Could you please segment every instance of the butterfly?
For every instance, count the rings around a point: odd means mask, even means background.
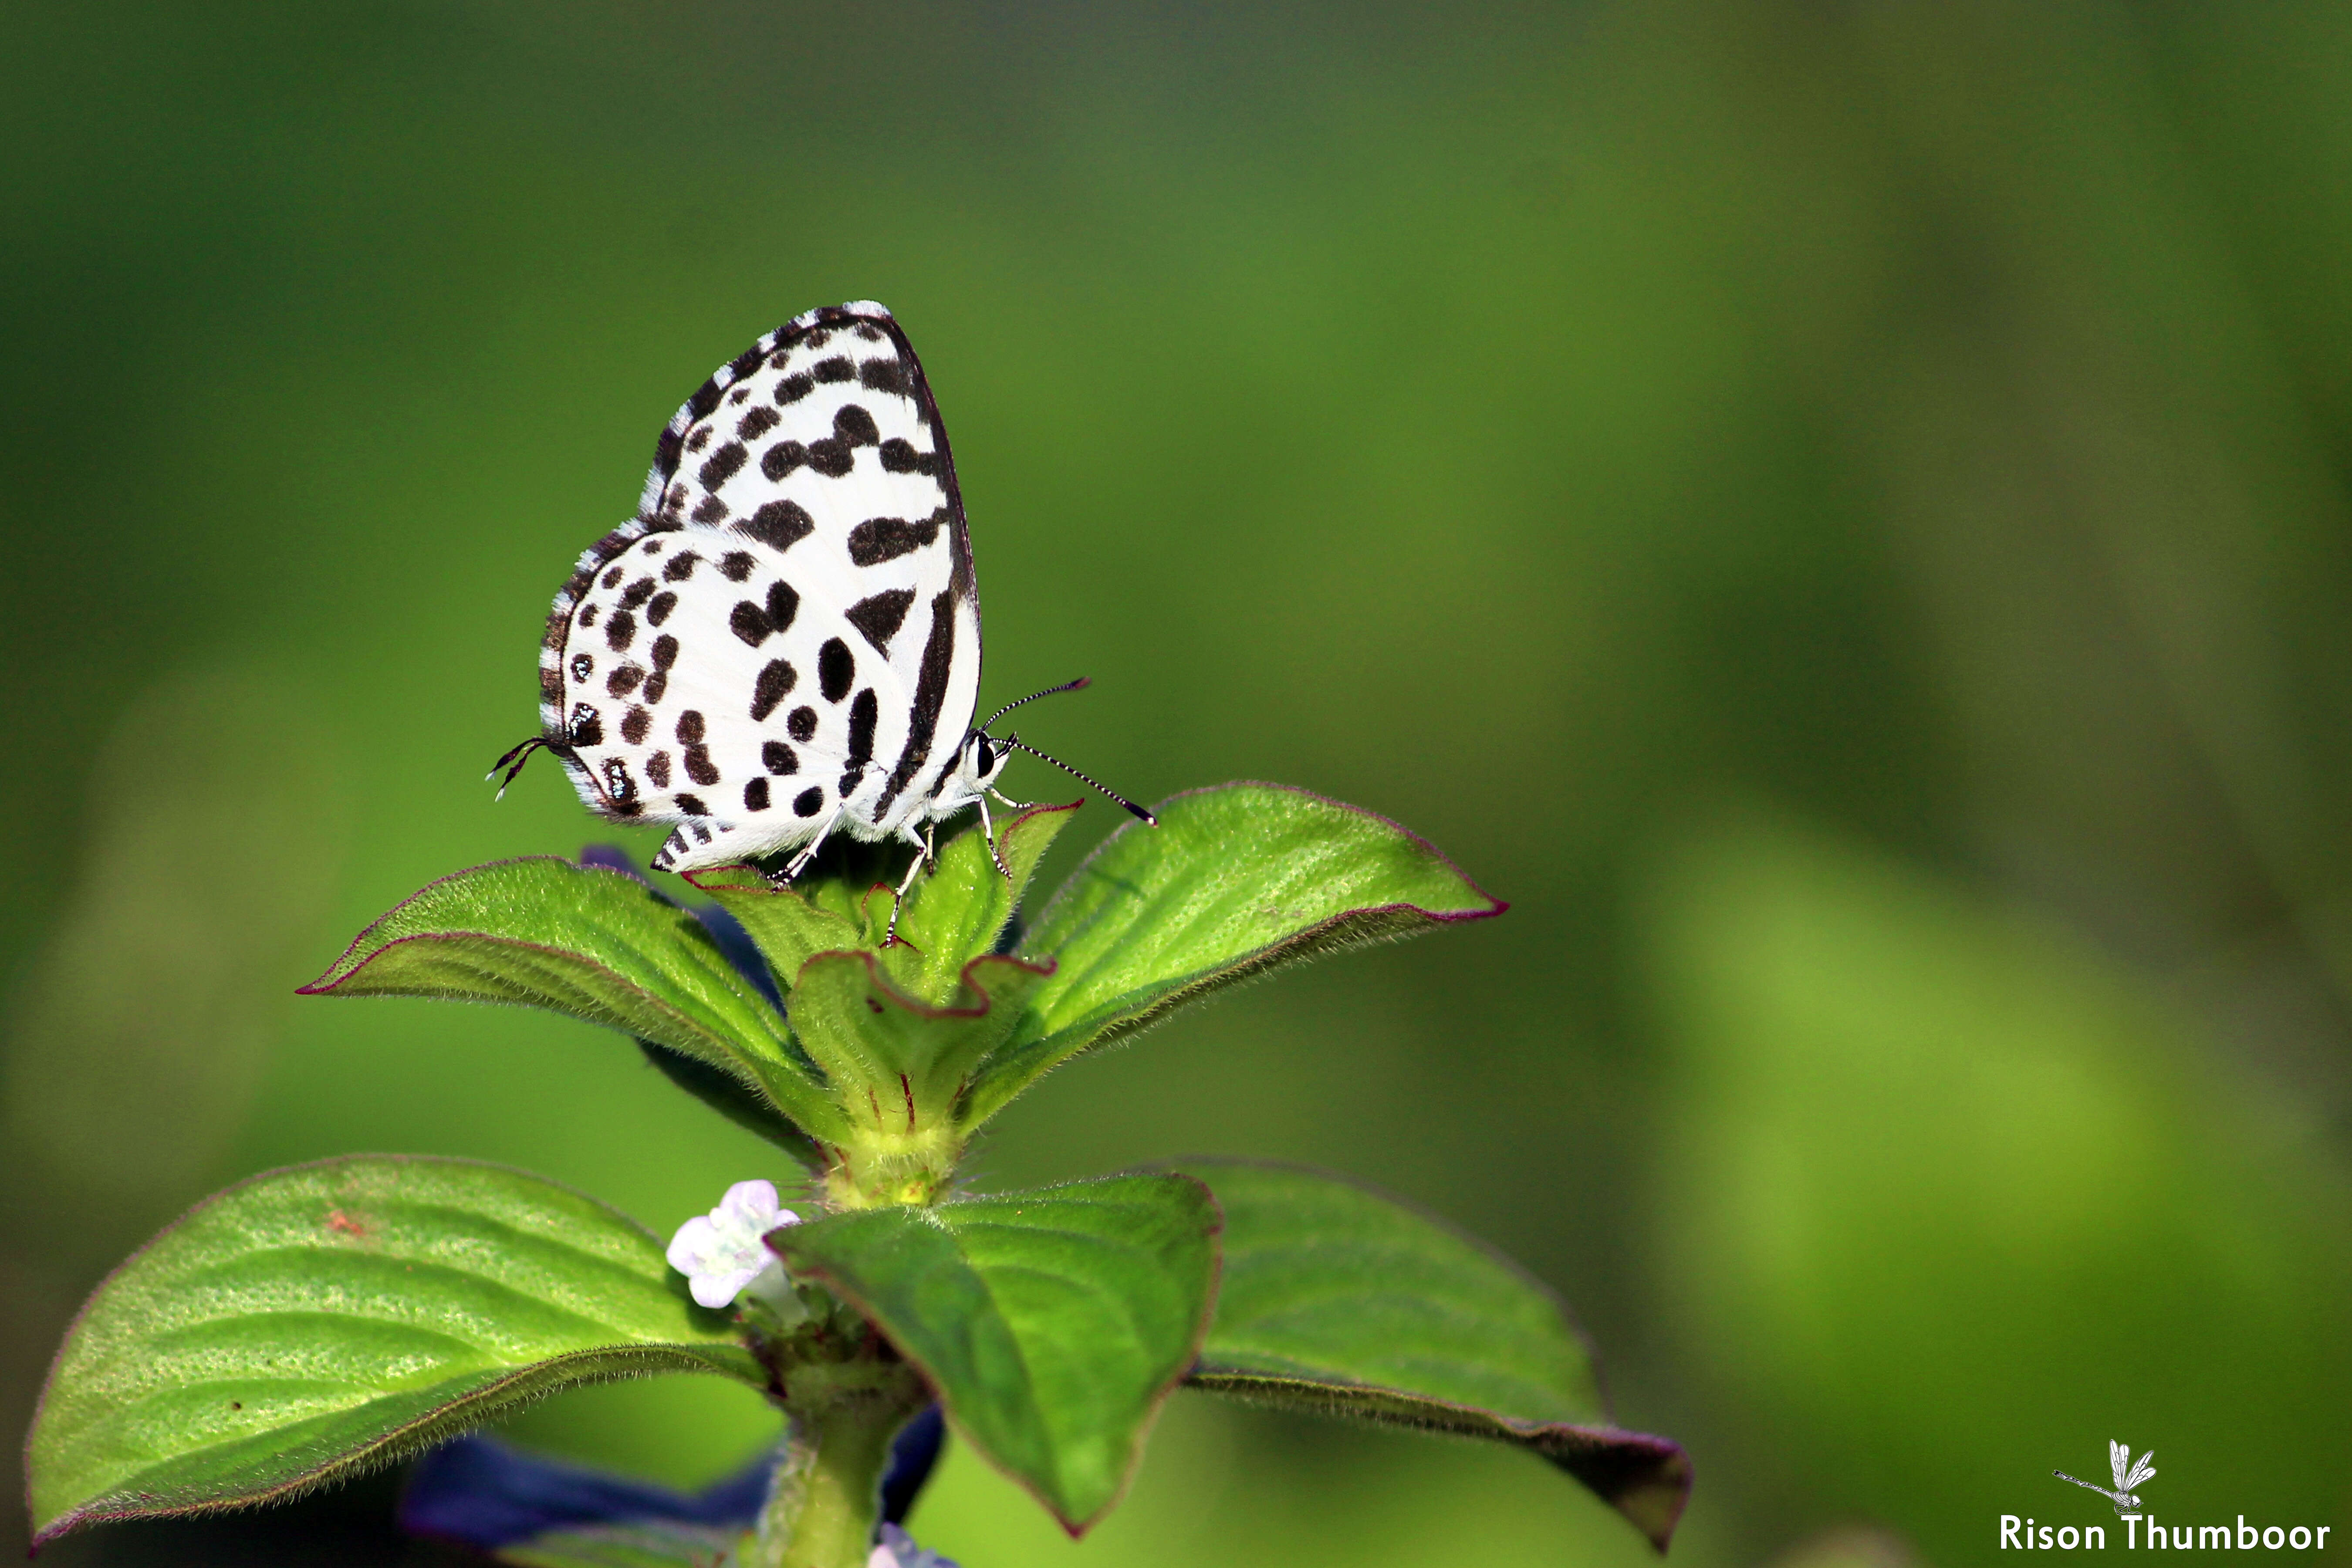
[[[790,882],[835,830],[871,843],[898,837],[920,851],[898,889],[901,897],[931,855],[935,824],[975,805],[1000,871],[988,799],[1018,808],[994,786],[1015,749],[1054,763],[1154,826],[1151,814],[1012,735],[991,735],[995,721],[1035,698],[1085,687],[1084,678],[1020,700],[974,726],[982,662],[982,619],[969,534],[948,440],[926,377],[902,330],[880,304],[855,302],[801,314],[716,372],[664,428],[635,516],[583,552],[551,610],[540,668],[541,730],[499,760],[509,784],[537,749],[560,758],[585,805],[611,821],[677,824],[651,865],[682,872],[799,851],[780,875]]]

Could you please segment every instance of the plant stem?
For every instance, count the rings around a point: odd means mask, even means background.
[[[865,1568],[878,1520],[880,1483],[896,1434],[913,1413],[906,1398],[865,1392],[793,1412],[788,1447],[771,1484],[770,1494],[745,1559],[746,1568]]]

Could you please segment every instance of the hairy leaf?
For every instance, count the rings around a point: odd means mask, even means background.
[[[763,953],[776,980],[789,992],[802,966],[818,952],[856,951],[871,946],[858,900],[838,884],[810,883],[799,888],[777,888],[761,870],[750,866],[731,866],[686,873],[688,883],[712,899],[743,925]]]
[[[880,953],[892,985],[905,994],[932,1005],[959,1005],[964,968],[971,960],[991,953],[1038,860],[1077,807],[1036,805],[1000,824],[997,843],[1006,870],[998,870],[978,822],[940,847],[937,867],[918,875],[898,914],[898,942],[884,948],[893,900],[888,889],[837,878],[806,878],[801,886],[779,889],[754,867],[731,867],[688,874],[688,880],[740,921],[761,948],[779,980],[790,989],[809,960],[822,952],[864,951]]]
[[[818,1138],[841,1131],[840,1117],[819,1076],[788,1043],[782,1018],[732,966],[700,921],[626,875],[549,857],[487,864],[433,883],[372,924],[304,994],[422,996],[517,1004],[551,1009],[620,1030],[711,1065],[765,1093],[786,1116]]]
[[[1191,1364],[1207,1320],[1216,1278],[1216,1206],[1202,1184],[1188,1176],[1155,1172],[923,1207],[895,1206],[839,1214],[775,1232],[768,1238],[793,1271],[815,1276],[852,1300],[934,1385],[955,1428],[990,1460],[1027,1487],[1076,1535],[1114,1505],[1138,1461],[1147,1429],[1168,1392]]]
[[[1034,806],[997,824],[997,848],[1005,868],[1000,871],[978,826],[958,835],[940,849],[937,868],[917,879],[898,919],[899,943],[886,953],[893,979],[908,993],[934,1004],[958,1005],[966,963],[993,951],[1044,854],[1079,810],[1076,805]]]
[[[1215,1318],[1191,1381],[1199,1386],[1278,1406],[1502,1440],[1535,1451],[1591,1488],[1663,1551],[1684,1505],[1692,1477],[1687,1458],[1675,1444],[1612,1426],[1589,1347],[1551,1293],[1497,1254],[1429,1217],[1350,1183],[1290,1167],[1198,1160],[1176,1167],[1209,1185],[1225,1214],[1223,1277]]]
[[[982,956],[969,962],[950,1005],[936,1006],[901,994],[889,983],[875,953],[847,952],[819,954],[803,966],[792,995],[793,1023],[797,1037],[845,1094],[856,1141],[950,1134],[957,1100],[977,1065],[1018,1024],[1027,999],[1053,971],[1010,957]]]
[[[1406,936],[1447,922],[1492,916],[1507,907],[1484,893],[1424,841],[1380,816],[1293,788],[1238,783],[1180,795],[1159,808],[1159,827],[1127,822],[1059,889],[1024,938],[1024,951],[1055,958],[1057,973],[1035,993],[1021,1031],[982,1068],[967,1103],[966,1126],[978,1125],[1048,1068],[1081,1051],[1143,1026],[1189,998],[1269,967],[1339,945]]]
[[[726,1373],[761,1385],[765,1377],[719,1315],[694,1309],[653,1235],[607,1206],[543,1179],[488,1164],[445,1159],[359,1156],[267,1173],[205,1202],[121,1267],[91,1297],[58,1353],[37,1415],[27,1458],[39,1540],[95,1521],[218,1510],[271,1500],[402,1456],[549,1392],[584,1383],[667,1371]]]

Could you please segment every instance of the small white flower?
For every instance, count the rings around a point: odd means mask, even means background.
[[[688,1277],[692,1297],[703,1308],[725,1308],[757,1279],[763,1287],[782,1282],[782,1266],[763,1243],[762,1237],[780,1226],[800,1223],[798,1215],[781,1207],[774,1184],[764,1179],[734,1184],[709,1215],[692,1217],[678,1228],[666,1253],[669,1265]],[[778,1276],[775,1281],[761,1279],[771,1269]]]
[[[880,1527],[880,1540],[869,1554],[866,1568],[959,1568],[954,1562],[937,1553],[919,1548],[903,1530],[895,1524],[886,1523]]]

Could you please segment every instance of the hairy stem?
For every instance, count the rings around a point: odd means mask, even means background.
[[[879,1518],[880,1485],[896,1434],[922,1404],[919,1390],[862,1391],[793,1410],[788,1447],[777,1468],[752,1541],[745,1555],[745,1568],[865,1568]]]

